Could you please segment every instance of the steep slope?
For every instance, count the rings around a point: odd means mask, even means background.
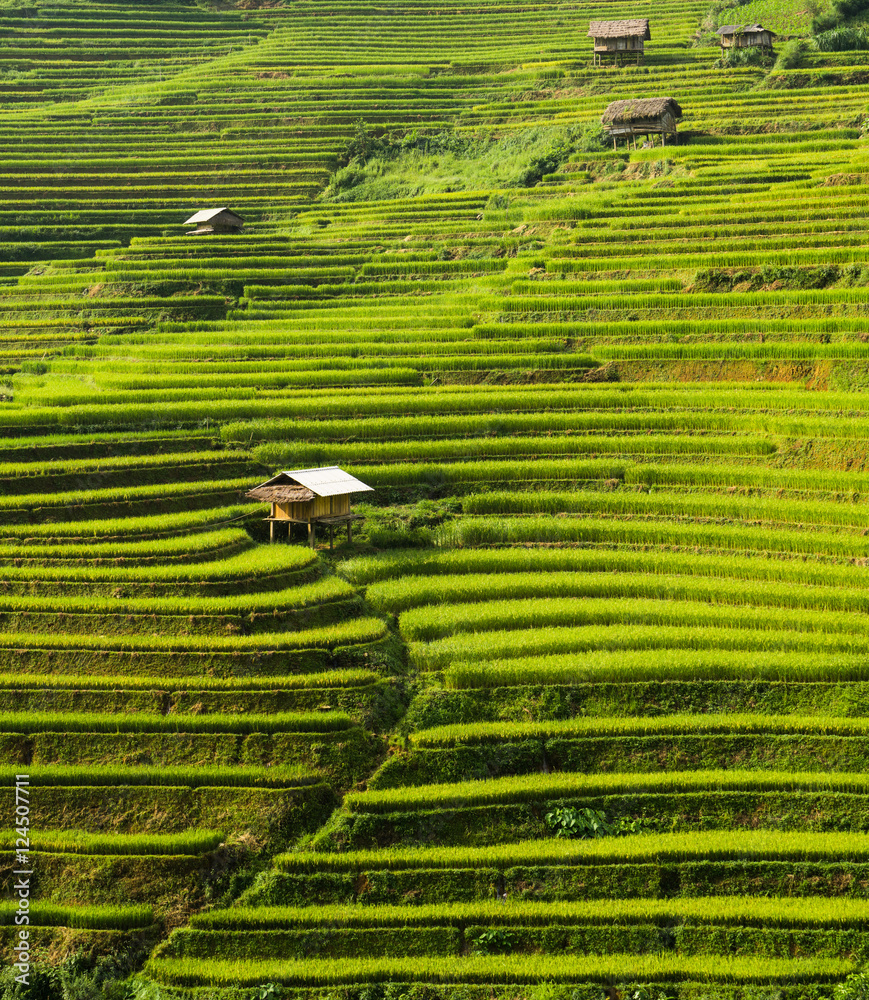
[[[119,8],[73,4],[68,14],[105,12],[101,51],[119,56],[101,94],[91,68],[55,104],[48,59],[12,65],[42,86],[0,114],[8,178],[1,220],[20,245],[0,294],[9,390],[0,407],[2,742],[8,776],[27,770],[33,785],[38,958],[123,952],[132,964],[174,927],[146,965],[146,979],[171,995],[296,988],[306,995],[521,996],[680,995],[823,997],[866,957],[865,602],[866,244],[859,215],[866,172],[860,53],[814,53],[794,70],[716,67],[712,49],[690,47],[704,5],[474,4],[286,4],[217,14],[167,2],[123,19]],[[241,494],[276,468],[338,463],[377,488],[378,504],[453,499],[431,548],[357,554],[338,566],[302,547],[259,545],[261,511]],[[678,147],[596,149],[591,126],[612,99],[673,95],[685,110]],[[589,18],[648,15],[654,24],[644,67],[592,69],[585,32]],[[204,62],[153,41],[135,86],[128,73],[140,42],[188,15],[219,38]],[[197,206],[228,203],[248,220],[243,236],[190,240],[174,228]],[[347,145],[425,126],[426,135],[386,141],[317,201]],[[523,179],[532,186],[467,186],[479,160],[481,176]],[[73,171],[34,173],[61,152],[76,157]]]

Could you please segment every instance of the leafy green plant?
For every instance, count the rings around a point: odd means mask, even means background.
[[[671,993],[646,985],[622,985],[617,988],[622,1000],[670,1000]]]
[[[587,839],[641,832],[644,826],[642,819],[629,819],[622,817],[615,821],[609,821],[603,810],[596,810],[586,807],[581,808],[571,807],[557,807],[544,815],[547,825],[555,832],[555,836],[579,839]]]
[[[859,972],[848,976],[844,983],[837,984],[834,991],[834,996],[835,1000],[869,1000],[869,972]]]
[[[498,927],[482,931],[472,942],[473,950],[476,954],[488,955],[503,954],[511,952],[515,946],[515,936],[508,930]]]
[[[546,813],[545,818],[546,823],[555,833],[556,837],[583,838],[592,838],[612,835],[618,832],[618,825],[607,821],[604,811],[588,808],[558,807]]]

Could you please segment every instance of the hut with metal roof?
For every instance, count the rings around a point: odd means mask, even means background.
[[[286,524],[290,535],[294,523],[307,525],[309,546],[315,546],[317,526],[329,528],[331,548],[333,543],[335,527],[346,525],[348,541],[352,541],[352,523],[363,518],[352,513],[350,500],[351,494],[374,489],[337,467],[284,471],[246,493],[245,497],[270,503],[270,514],[265,520],[270,524],[270,541],[275,542],[276,525]]]
[[[644,51],[644,40],[651,40],[648,18],[612,21],[590,21],[588,36],[594,39],[593,60],[594,65],[601,65],[608,62],[620,65],[626,62],[635,62],[639,65],[643,61]]]
[[[241,233],[245,220],[227,207],[200,210],[182,224],[196,226],[185,235],[199,236],[204,235],[223,235]]]
[[[746,25],[727,25],[719,27],[716,32],[722,49],[745,48],[755,47],[759,48],[772,49],[776,33],[758,24],[748,24]]]
[[[636,136],[653,136],[660,133],[664,146],[669,136],[671,143],[678,143],[677,121],[682,115],[682,109],[674,99],[667,97],[615,101],[608,106],[601,119],[613,140],[614,149],[619,138],[633,143],[636,149]]]

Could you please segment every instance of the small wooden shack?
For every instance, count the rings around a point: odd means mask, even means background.
[[[758,24],[750,24],[746,25],[726,25],[718,28],[716,33],[719,37],[719,41],[722,49],[755,47],[772,49],[773,43],[776,33]]]
[[[307,525],[309,546],[315,546],[317,525],[328,527],[330,532],[330,548],[334,541],[334,530],[336,526],[346,525],[348,542],[352,540],[352,522],[363,519],[351,511],[350,494],[374,490],[336,466],[282,472],[246,493],[245,497],[270,503],[270,515],[264,519],[270,523],[270,541],[275,542],[277,524],[288,524],[288,538],[294,523]]]
[[[593,62],[595,66],[610,62],[621,65],[625,62],[635,61],[638,65],[642,62],[644,53],[644,40],[651,40],[648,18],[616,21],[590,21],[588,36],[594,39]]]
[[[244,219],[226,207],[200,210],[182,224],[187,225],[193,225],[197,227],[186,234],[191,236],[236,234],[241,232],[244,224]]]
[[[674,99],[667,97],[615,101],[608,106],[601,119],[613,140],[613,145],[616,149],[617,140],[621,138],[630,143],[632,139],[636,149],[636,137],[660,134],[662,138],[662,145],[666,145],[668,135],[672,144],[678,142],[677,121],[682,115],[682,109]]]

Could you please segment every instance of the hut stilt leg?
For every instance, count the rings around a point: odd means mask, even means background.
[[[329,541],[330,550],[334,550],[334,527],[330,524],[329,531],[330,543]]]
[[[310,549],[314,549],[315,545],[315,525],[309,521],[308,524],[308,541]]]
[[[274,543],[275,539],[275,522],[271,520],[269,525],[270,537],[270,543]]]
[[[352,522],[347,522],[347,538],[348,544],[352,542]]]

